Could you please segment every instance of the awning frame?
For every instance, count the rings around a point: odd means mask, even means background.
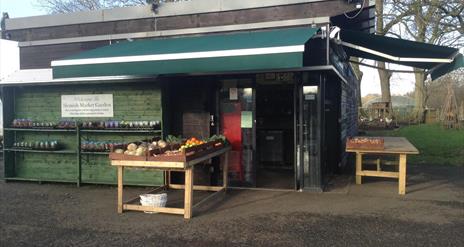
[[[159,75],[151,75],[137,76],[131,75],[129,76],[108,76],[86,77],[59,78],[57,79],[46,79],[34,81],[0,81],[0,87],[17,86],[51,85],[64,85],[86,83],[112,83],[116,82],[139,81],[145,80],[148,81],[152,81],[164,77]],[[339,76],[343,83],[347,84],[348,82],[346,78],[332,65],[318,65],[314,66],[306,66],[295,69],[280,69],[264,70],[242,71],[231,71],[219,73],[215,72],[207,73],[190,73],[182,74],[164,75],[173,77],[186,76],[213,76],[230,75],[253,74],[268,73],[272,72],[276,73],[293,72],[318,71],[332,71]],[[51,69],[47,69],[51,74]]]
[[[345,47],[345,50],[349,56],[364,58],[376,61],[379,61],[417,68],[424,70],[426,75],[431,75],[433,80],[445,74],[457,69],[464,67],[464,48],[458,49],[451,47],[437,45],[414,41],[400,39],[384,36],[379,36],[352,30],[342,30],[338,28],[333,36],[335,42]]]
[[[348,47],[368,53],[388,59],[393,61],[400,62],[420,62],[441,63],[451,63],[454,59],[459,53],[459,51],[450,58],[445,59],[439,58],[422,58],[404,57],[400,57],[394,56],[361,46],[346,42],[340,40],[340,44],[344,46]]]

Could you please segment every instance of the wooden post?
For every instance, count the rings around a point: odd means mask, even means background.
[[[81,159],[81,143],[80,130],[77,124],[76,131],[76,139],[78,149],[77,150],[77,187],[80,187],[81,182],[82,178],[82,174]]]
[[[188,167],[185,171],[185,180],[184,209],[184,218],[189,220],[192,216],[192,203],[193,183],[193,167]]]
[[[228,186],[228,161],[229,163],[228,154],[230,152],[225,152],[223,156],[223,187],[226,189]]]
[[[363,176],[359,175],[362,170],[362,154],[358,152],[356,154],[356,184],[362,184],[362,177]]]
[[[377,169],[377,171],[381,171],[381,161],[379,157],[376,161]]]
[[[165,184],[167,188],[169,188],[170,182],[170,172],[169,170],[165,170],[164,173],[164,180],[165,178],[164,184]]]
[[[399,194],[401,195],[405,195],[406,191],[406,154],[400,154],[399,165]]]
[[[118,166],[118,213],[123,213],[123,171],[124,167],[122,166]]]

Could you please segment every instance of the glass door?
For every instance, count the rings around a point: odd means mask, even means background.
[[[229,154],[229,181],[232,186],[247,187],[252,187],[256,186],[256,174],[255,149],[256,145],[255,130],[255,90],[251,87],[244,86],[242,87],[233,86],[231,87],[226,85],[221,89],[220,96],[220,112],[221,124],[220,131],[230,142],[232,149]]]
[[[320,172],[320,147],[321,139],[320,108],[320,87],[317,85],[305,85],[300,87],[299,92],[299,107],[297,135],[296,134],[298,140],[297,161],[298,178],[297,183],[300,190],[320,190],[321,179]]]

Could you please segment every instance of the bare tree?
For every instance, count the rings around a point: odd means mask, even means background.
[[[409,15],[413,12],[411,10],[403,11],[395,11],[392,7],[394,0],[375,0],[376,16],[376,34],[383,36],[391,32],[392,28],[401,22],[404,17]],[[377,65],[381,88],[382,101],[390,103],[390,107],[392,107],[391,103],[390,80],[393,73],[386,68],[386,62],[378,62]]]
[[[381,88],[382,101],[386,102],[390,102],[390,107],[391,105],[390,79],[392,75],[392,73],[386,70],[386,66],[385,62],[378,62],[377,65],[379,69],[378,70]],[[383,15],[384,13],[384,4],[383,0],[376,0],[376,34],[379,35],[385,35],[388,30],[386,26],[385,28]]]
[[[464,44],[464,30],[463,26],[464,20],[464,2],[461,0],[393,0],[389,5],[390,13],[383,16],[386,19],[397,22],[399,29],[393,30],[387,30],[391,33],[402,38],[433,44],[459,47]],[[425,72],[421,69],[414,69],[415,75],[415,113],[418,121],[423,122],[427,96],[425,82]],[[404,33],[399,32],[404,29]],[[401,17],[398,22],[398,16]]]

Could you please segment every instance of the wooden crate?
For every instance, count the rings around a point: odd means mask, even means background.
[[[349,137],[348,139],[347,137],[346,149],[359,149],[378,150],[383,150],[384,148],[384,139],[379,137]]]
[[[165,154],[159,155],[157,156],[149,155],[147,159],[149,161],[155,161],[178,162],[187,162],[208,154],[213,152],[220,148],[224,147],[223,143],[216,141],[212,141],[214,142],[210,142],[185,149],[181,152],[177,154],[171,154],[173,155]]]
[[[147,156],[146,155],[142,156],[138,156],[122,154],[111,152],[109,155],[110,160],[122,160],[139,161],[145,161],[147,160]]]
[[[180,145],[168,146],[164,148],[156,149],[148,151],[145,156],[136,156],[116,153],[112,151],[109,155],[110,160],[119,160],[142,161],[154,161],[177,162],[187,162],[208,154],[213,152],[225,146],[223,143],[218,141],[213,141],[207,143],[187,148],[177,154],[166,154],[165,152],[169,150],[178,150],[180,147]]]

